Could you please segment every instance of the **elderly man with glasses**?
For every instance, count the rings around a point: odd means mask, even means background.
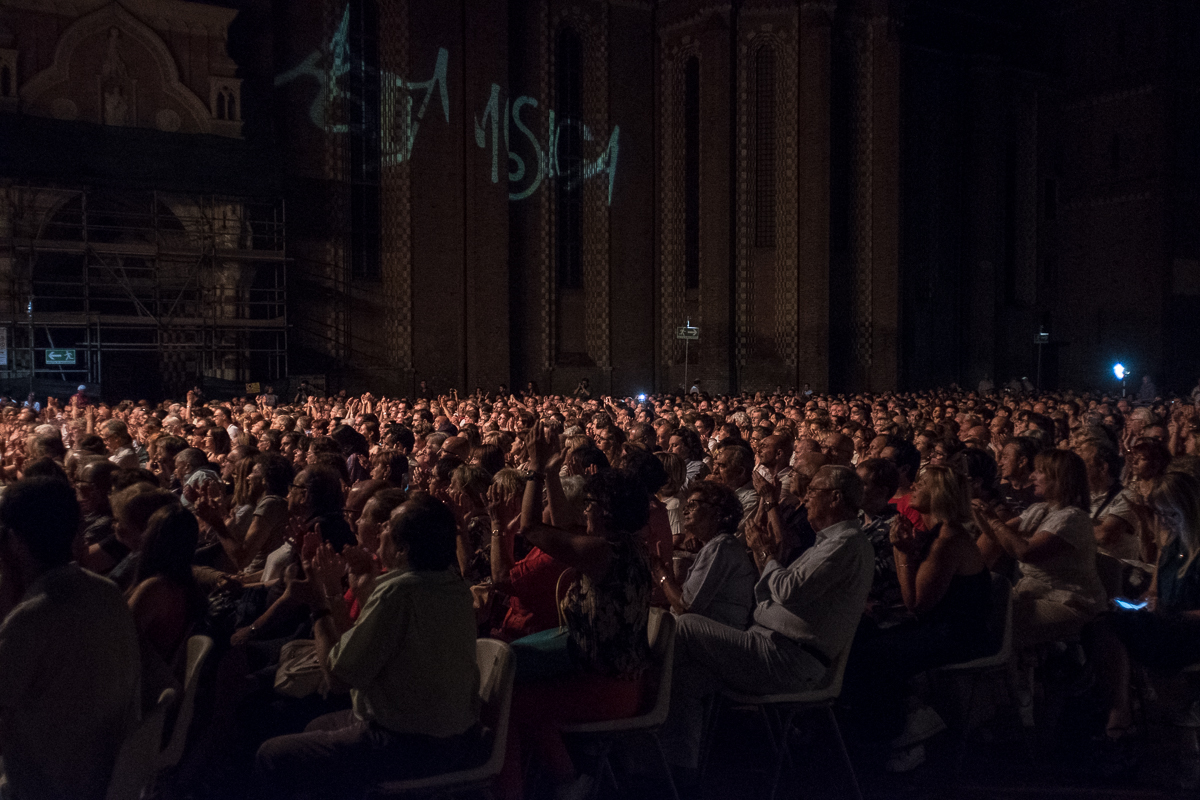
[[[738,445],[731,445],[722,448],[714,458],[714,472],[713,479],[733,491],[743,508],[743,516],[737,530],[739,536],[744,534],[745,521],[751,517],[759,502],[758,495],[752,484],[752,471],[754,464],[754,457],[749,449]]]
[[[819,683],[835,660],[849,647],[862,612],[873,574],[873,550],[861,529],[857,515],[863,496],[863,483],[851,468],[830,465],[820,469],[810,483],[805,497],[810,522],[816,531],[816,542],[789,565],[779,563],[780,542],[753,542],[755,559],[763,570],[754,590],[756,604],[750,629],[742,631],[695,614],[684,614],[679,618],[670,715],[662,732],[663,744],[682,784],[696,781],[701,736],[704,698],[726,688],[749,694],[797,692]]]

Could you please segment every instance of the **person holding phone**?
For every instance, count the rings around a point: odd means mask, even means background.
[[[1155,682],[1158,696],[1179,713],[1187,710],[1186,687],[1178,674],[1182,668],[1200,661],[1200,568],[1197,557],[1200,553],[1200,481],[1185,473],[1167,472],[1150,495],[1151,506],[1169,536],[1161,551],[1154,577],[1146,596],[1137,599],[1117,598],[1114,602],[1116,610],[1097,621],[1095,642],[1102,679],[1109,693],[1109,712],[1106,725],[1106,738],[1111,741],[1121,741],[1130,731],[1133,722],[1130,691],[1131,662],[1136,662],[1147,668]]]

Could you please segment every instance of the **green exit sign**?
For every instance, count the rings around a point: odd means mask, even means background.
[[[46,361],[47,365],[76,365],[76,349],[48,349],[46,352]]]

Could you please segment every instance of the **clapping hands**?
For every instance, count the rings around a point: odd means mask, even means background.
[[[902,515],[897,515],[892,521],[889,533],[889,540],[895,549],[909,555],[915,554],[919,546],[918,539],[912,522]]]

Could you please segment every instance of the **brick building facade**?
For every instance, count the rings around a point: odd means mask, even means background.
[[[795,388],[874,391],[1038,376],[1048,385],[1101,385],[1113,359],[1182,387],[1200,368],[1200,339],[1190,313],[1200,287],[1197,211],[1200,11],[1181,0],[1060,0],[994,3],[928,0],[235,0],[221,3],[63,0],[52,14],[30,0],[0,0],[0,132],[15,146],[0,155],[0,174],[14,181],[265,195],[286,205],[288,366],[292,373],[326,373],[335,387],[405,393],[423,379],[435,390],[536,382],[541,390],[569,391],[585,376],[599,389],[626,394],[695,382],[710,391]],[[43,163],[73,138],[90,143],[70,168]],[[676,329],[689,322],[701,329],[698,341],[677,340]],[[254,365],[237,373],[247,381],[277,378]],[[124,164],[135,141],[143,156]]]

